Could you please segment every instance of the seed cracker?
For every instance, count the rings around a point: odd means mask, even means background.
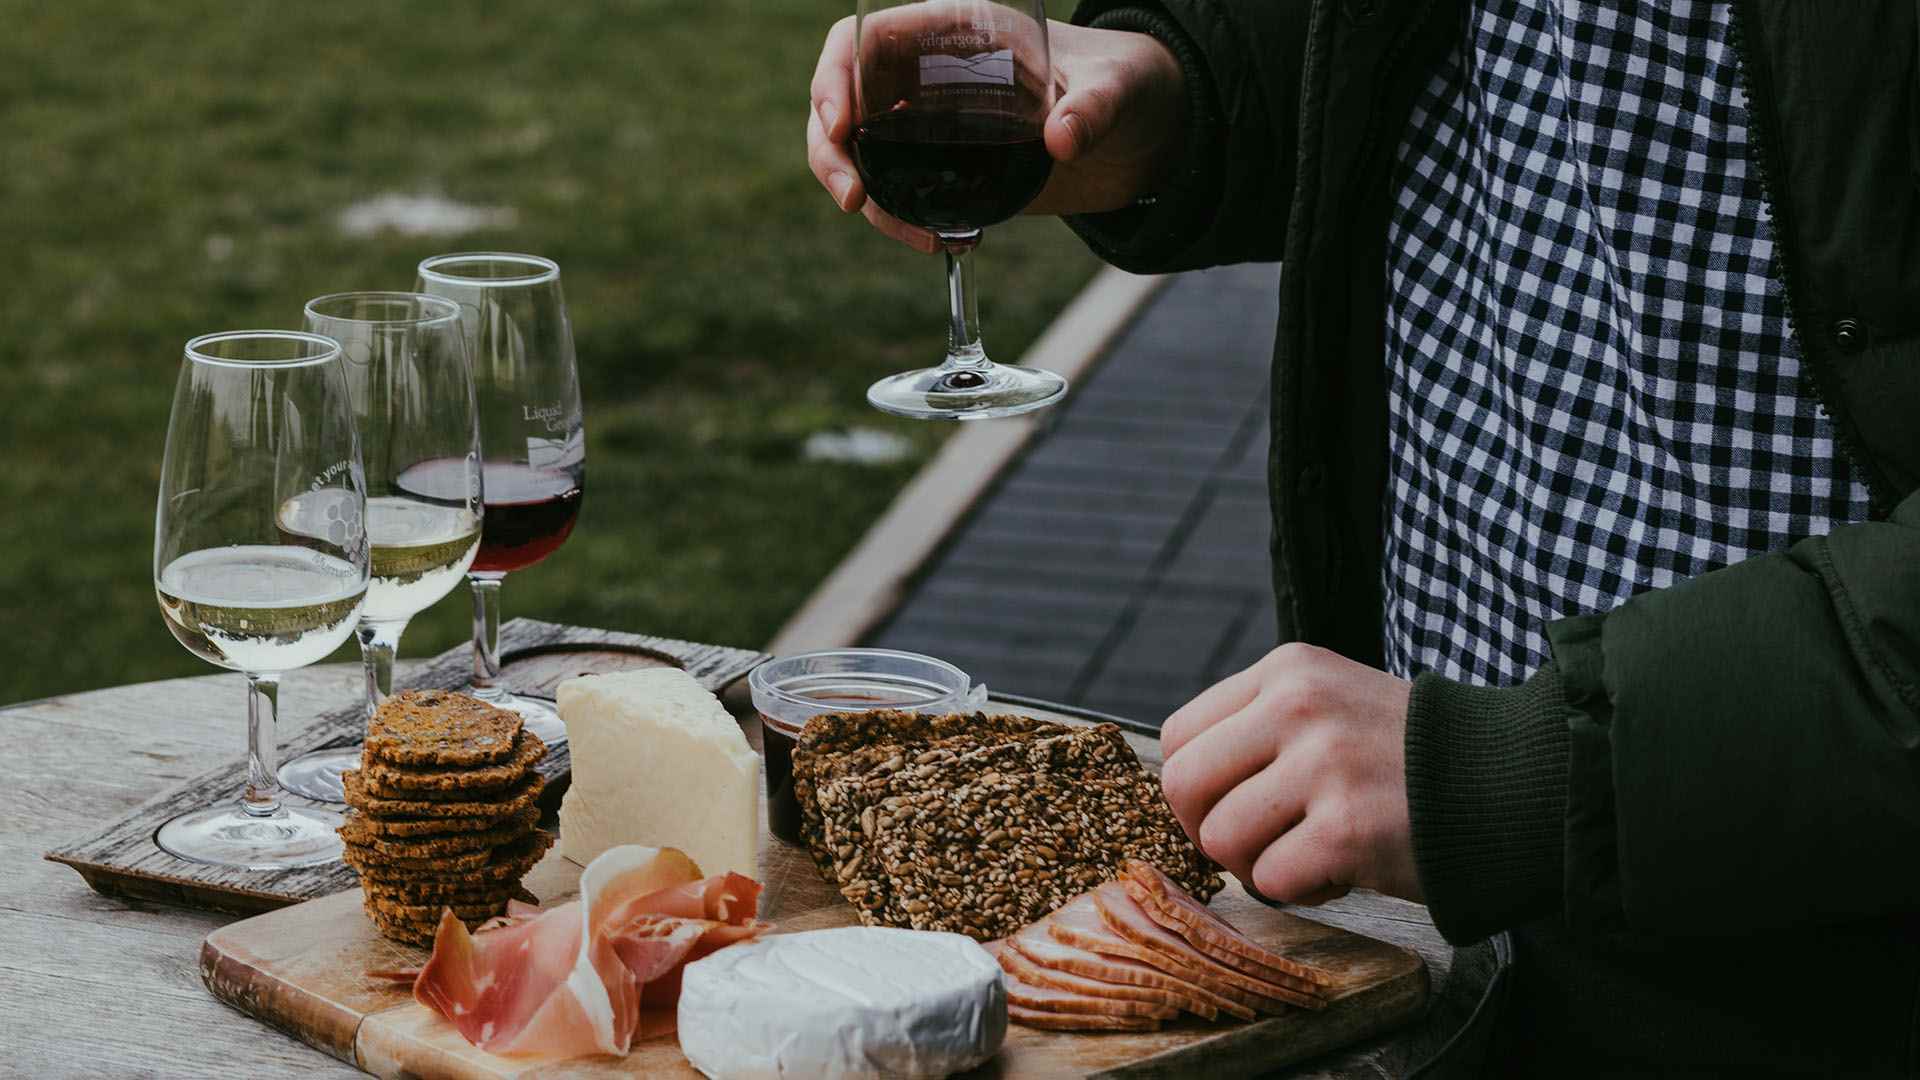
[[[523,724],[519,715],[464,694],[440,690],[407,690],[391,696],[374,711],[365,743],[365,758],[394,765],[433,767],[490,765],[510,759]]]

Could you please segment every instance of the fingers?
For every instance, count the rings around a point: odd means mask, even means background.
[[[1068,89],[1056,104],[1045,124],[1043,135],[1049,153],[1060,162],[1072,161],[1088,151],[1112,130],[1120,111],[1118,88],[1105,82],[1088,82]]]
[[[1161,777],[1164,794],[1177,819],[1191,836],[1198,838],[1201,824],[1222,798],[1274,762],[1278,750],[1275,726],[1262,704],[1266,699],[1263,694],[1243,709],[1195,736],[1164,764]],[[1247,857],[1249,864],[1257,849]]]
[[[1274,761],[1221,796],[1206,813],[1194,834],[1203,852],[1240,877],[1247,878],[1264,851],[1300,823],[1306,815],[1305,797],[1308,790],[1296,767],[1284,760]]]
[[[1349,847],[1342,837],[1343,823],[1330,816],[1316,814],[1313,819],[1281,835],[1258,856],[1250,869],[1250,881],[1264,896],[1292,903],[1313,904],[1323,903],[1346,894],[1356,881],[1356,869],[1351,863]]]
[[[835,142],[826,137],[818,111],[810,112],[807,126],[808,156],[809,167],[843,212],[850,212],[861,207],[866,200],[865,192],[856,167],[844,144]]]
[[[830,141],[843,144],[847,137],[853,111],[851,73],[854,49],[855,19],[850,16],[841,19],[831,28],[823,46],[811,84],[812,110],[820,120],[823,132]]]
[[[1188,742],[1208,728],[1243,709],[1253,701],[1259,691],[1261,678],[1257,665],[1231,676],[1208,688],[1170,716],[1161,727],[1161,745],[1164,759],[1170,759]]]
[[[939,250],[939,242],[932,233],[901,221],[887,213],[871,200],[867,200],[862,207],[862,214],[872,226],[883,234],[907,245],[924,254],[931,254]]]

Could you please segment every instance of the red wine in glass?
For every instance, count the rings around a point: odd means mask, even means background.
[[[520,463],[487,462],[482,465],[484,508],[481,544],[471,568],[476,572],[511,572],[535,565],[563,544],[574,528],[582,500],[585,475],[562,469],[542,468]],[[458,485],[466,483],[466,464],[456,459],[440,459],[414,465],[401,474],[396,485],[410,493],[435,502],[458,499]]]
[[[925,113],[909,108],[874,116],[856,128],[852,146],[870,197],[894,217],[929,230],[967,232],[1005,221],[1020,212],[1042,190],[1051,172],[1052,160],[1031,121],[992,112]]]
[[[1042,0],[857,0],[855,40],[856,118],[850,146],[869,198],[894,217],[933,232],[946,252],[949,307],[947,353],[939,365],[889,376],[870,386],[867,400],[882,411],[911,418],[965,420],[1010,416],[1053,405],[1063,397],[1068,383],[1054,372],[992,363],[981,341],[970,259],[983,229],[1016,215],[1043,190],[1052,169],[1041,135],[1056,92]]]

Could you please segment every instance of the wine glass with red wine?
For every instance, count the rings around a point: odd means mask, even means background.
[[[535,565],[554,552],[572,533],[580,508],[584,484],[584,427],[573,340],[556,263],[537,256],[506,253],[467,253],[431,257],[419,263],[416,291],[444,297],[459,304],[479,413],[483,504],[480,545],[467,576],[474,596],[474,675],[468,693],[520,714],[527,728],[550,746],[566,741],[565,729],[552,704],[510,692],[500,681],[498,643],[500,587],[506,574]],[[452,499],[471,481],[466,461],[449,458],[416,464],[399,476],[398,487],[426,499]]]
[[[1051,371],[992,363],[982,345],[972,279],[972,254],[985,228],[1016,215],[1040,194],[1053,164],[1042,140],[1043,124],[1054,102],[1044,6],[1041,0],[858,0],[856,30],[854,157],[870,198],[891,215],[935,233],[946,252],[950,312],[947,353],[941,365],[886,377],[868,389],[869,402],[885,412],[920,419],[982,419],[1026,413],[1058,402],[1068,382]]]

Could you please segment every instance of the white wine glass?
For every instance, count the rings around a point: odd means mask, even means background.
[[[543,561],[570,536],[579,514],[584,485],[584,427],[572,333],[556,263],[538,256],[509,253],[464,253],[431,257],[419,263],[416,291],[448,298],[459,305],[479,408],[485,506],[480,547],[468,575],[474,602],[474,672],[468,693],[521,715],[527,729],[551,746],[566,741],[565,728],[552,704],[510,692],[500,681],[499,594],[505,575]],[[401,489],[439,498],[461,481],[444,465],[426,462],[400,476]]]
[[[411,618],[456,589],[480,546],[482,499],[478,426],[474,392],[457,305],[441,297],[403,292],[350,292],[318,297],[304,306],[305,329],[338,341],[361,440],[367,480],[366,528],[371,550],[371,576],[357,631],[366,675],[365,708],[368,718],[393,691],[393,668],[401,636]],[[315,751],[287,762],[278,772],[285,789],[317,801],[343,802],[342,774],[358,766],[360,746]],[[281,507],[282,531],[295,539],[325,528],[331,493],[315,492],[299,495]],[[432,499],[403,489],[399,477],[428,461],[435,463],[449,483]]]
[[[982,344],[971,260],[985,227],[1007,220],[1025,208],[1044,188],[1053,167],[1041,133],[1055,96],[1043,0],[858,0],[856,14],[855,125],[850,147],[868,195],[883,211],[935,234],[945,252],[949,311],[947,354],[939,365],[885,377],[869,387],[868,402],[885,412],[916,419],[970,420],[1012,416],[1050,406],[1063,398],[1067,379],[1044,369],[993,363]]]
[[[153,571],[158,600],[168,629],[193,655],[246,676],[249,685],[247,782],[239,802],[190,812],[166,821],[154,836],[159,847],[183,860],[275,871],[333,861],[340,855],[339,815],[324,809],[284,805],[275,774],[278,681],[283,673],[321,660],[348,639],[360,617],[369,579],[364,472],[338,343],[321,335],[282,331],[240,331],[196,337],[186,347],[169,423],[157,506]],[[298,539],[282,535],[280,510],[289,500],[317,495],[327,500],[323,526]]]

